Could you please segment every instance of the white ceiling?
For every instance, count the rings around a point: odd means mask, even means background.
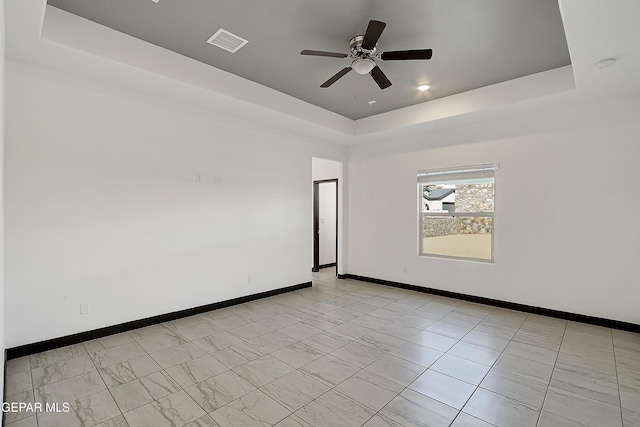
[[[320,2],[293,0],[250,1],[224,0],[160,0],[158,4],[148,0],[47,0],[51,5],[129,35],[202,62],[352,119],[359,119],[571,64],[557,0],[455,0],[348,0],[324,0]],[[370,76],[360,76],[352,71],[329,88],[320,88],[321,83],[351,63],[350,59],[300,56],[303,49],[349,53],[349,39],[364,33],[370,18],[388,23],[378,42],[378,52],[430,48],[435,52],[432,60],[378,61],[378,65],[394,84],[381,91]],[[206,40],[221,27],[249,40],[248,44],[234,54],[207,44]],[[432,86],[428,91],[420,92],[415,88],[425,82]]]
[[[362,119],[352,120],[291,96],[105,27],[47,5],[45,0],[5,0],[6,38],[6,53],[8,59],[44,67],[79,77],[84,77],[197,106],[261,125],[305,136],[307,140],[327,143],[356,144],[385,140],[391,137],[464,124],[471,121],[491,119],[548,107],[553,105],[576,106],[638,91],[637,77],[640,73],[640,52],[637,46],[640,35],[635,19],[640,13],[640,3],[636,0],[616,0],[608,3],[597,0],[560,0],[560,7],[572,65],[473,90]],[[616,65],[600,71],[593,64],[607,57],[617,57]]]

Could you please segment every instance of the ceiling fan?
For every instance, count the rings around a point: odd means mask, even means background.
[[[386,26],[384,22],[371,20],[364,35],[353,37],[350,41],[350,54],[312,50],[302,50],[300,55],[321,56],[339,58],[348,58],[352,59],[351,65],[342,69],[319,87],[323,88],[327,88],[352,70],[359,74],[370,74],[381,89],[385,89],[392,85],[392,84],[383,72],[377,65],[375,61],[377,59],[382,61],[401,60],[427,60],[432,58],[432,49],[409,50],[397,51],[391,51],[376,53],[376,45],[382,33]]]

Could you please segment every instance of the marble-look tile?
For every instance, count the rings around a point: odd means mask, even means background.
[[[267,355],[237,367],[232,370],[236,373],[255,386],[260,387],[285,375],[294,370],[290,366],[272,356]]]
[[[222,373],[228,370],[226,366],[216,359],[209,355],[208,355],[176,365],[166,369],[166,372],[183,388],[188,387],[204,380]]]
[[[615,364],[615,356],[613,350],[600,348],[592,346],[591,345],[579,342],[563,341],[560,348],[560,353],[568,353],[570,354],[588,358],[595,361],[608,364]]]
[[[321,315],[304,320],[300,323],[324,330],[330,329],[339,325],[345,322],[344,320],[340,320],[330,316],[325,315]]]
[[[510,339],[498,336],[494,334],[480,331],[474,329],[462,338],[461,341],[479,346],[488,348],[497,351],[502,352],[510,342]]]
[[[407,314],[395,320],[395,323],[399,323],[423,330],[430,326],[438,320],[436,319],[428,319],[418,316],[411,314]]]
[[[303,340],[319,333],[323,333],[323,329],[321,329],[301,322],[286,327],[279,330],[278,332],[286,335],[298,341]]]
[[[325,353],[308,344],[301,342],[297,342],[273,353],[272,355],[287,364],[297,369],[310,363],[324,355]]]
[[[158,372],[147,377],[124,384],[111,389],[112,394],[121,411],[125,413],[149,403],[155,400],[179,391],[180,387],[163,372]]]
[[[232,371],[228,371],[224,373],[208,379],[184,390],[208,413],[254,390],[254,386]]]
[[[92,360],[97,368],[103,368],[122,362],[139,357],[147,355],[146,351],[136,342],[130,343],[104,350],[99,351],[95,353],[91,353],[90,356]]]
[[[640,389],[629,387],[623,384],[620,384],[620,400],[622,408],[630,410],[637,410],[640,406]]]
[[[268,333],[273,331],[271,329],[259,323],[252,322],[238,327],[233,329],[227,330],[232,334],[244,340],[249,340]]]
[[[539,412],[517,401],[493,392],[478,387],[463,409],[463,412],[490,423],[499,426],[523,426],[521,427],[536,426],[538,418]]]
[[[555,363],[559,352],[540,347],[515,341],[513,341],[505,348],[504,353],[520,357],[553,366]]]
[[[372,372],[365,370],[361,370],[350,378],[357,378],[385,389],[393,392],[396,394],[400,393],[405,387],[395,382],[380,376]]]
[[[250,319],[236,314],[231,314],[224,317],[217,317],[209,321],[219,327],[225,330],[233,329],[253,322]]]
[[[443,352],[411,342],[406,342],[392,350],[389,354],[419,365],[426,367],[430,366],[444,354]]]
[[[77,344],[47,351],[29,356],[31,369],[48,365],[56,362],[80,357],[87,354],[87,352],[82,344]]]
[[[457,343],[457,340],[434,333],[433,332],[423,331],[412,337],[408,341],[428,347],[439,351],[446,352]]]
[[[377,414],[367,421],[362,427],[403,427],[398,423],[390,419],[379,414]]]
[[[200,418],[192,422],[187,424],[182,427],[220,427],[218,423],[213,420],[209,415]]]
[[[403,316],[402,313],[394,310],[390,310],[382,307],[368,313],[368,315],[380,318],[389,321],[393,321]]]
[[[156,352],[180,345],[186,344],[190,341],[184,337],[179,333],[168,328],[161,328],[151,334],[146,335],[137,341],[140,346],[148,353],[152,353]]]
[[[93,426],[111,419],[120,414],[115,402],[108,391],[104,391],[76,401],[69,402],[70,412],[41,412],[37,414],[38,427],[56,427],[60,426],[69,427],[78,427]],[[60,406],[61,410],[64,407]]]
[[[360,370],[359,368],[343,360],[330,355],[326,355],[303,367],[302,370],[317,379],[331,386],[335,386]]]
[[[391,351],[400,345],[406,342],[405,340],[398,338],[376,331],[375,331],[363,336],[356,341],[361,343],[381,352],[389,352]]]
[[[100,368],[98,371],[108,388],[112,388],[117,386],[154,373],[159,371],[162,369],[148,354],[140,357],[134,358],[127,361],[114,364],[104,368]]]
[[[555,414],[550,413],[546,411],[542,411],[538,422],[537,427],[588,427],[586,425],[573,420],[568,419]]]
[[[111,335],[97,339],[88,341],[83,343],[87,353],[95,353],[99,351],[115,347],[129,343],[134,341],[132,336],[125,332],[122,333]]]
[[[455,356],[488,366],[492,366],[501,354],[499,351],[492,350],[488,348],[479,346],[465,342],[460,341],[450,349],[447,353],[451,355]]]
[[[459,412],[456,409],[409,389],[406,389],[396,397],[383,408],[379,413],[384,419],[388,419],[395,424],[388,423],[389,425],[398,426],[449,426]]]
[[[494,392],[518,401],[532,408],[537,410],[541,409],[547,390],[547,385],[539,382],[523,378],[513,374],[495,369],[491,369],[479,386],[485,389]]]
[[[640,427],[640,412],[634,412],[623,408],[622,413],[623,419],[623,423],[624,427]]]
[[[479,384],[491,367],[455,356],[446,354],[433,364],[430,368],[431,369],[458,379],[475,385]]]
[[[223,331],[218,333],[201,338],[192,342],[209,354],[229,347],[238,344],[243,340],[226,331]]]
[[[223,331],[223,329],[212,324],[202,319],[200,323],[177,327],[176,330],[180,335],[191,341],[218,333]]]
[[[567,369],[584,369],[614,376],[616,375],[616,366],[615,361],[611,362],[605,362],[593,359],[585,355],[577,355],[560,352],[557,359],[555,366]]]
[[[405,324],[393,322],[380,327],[376,328],[377,331],[403,340],[406,340],[416,335],[422,331],[422,329],[409,326]]]
[[[375,411],[378,411],[394,398],[398,393],[389,390],[376,384],[368,382],[356,375],[354,375],[338,385],[333,389],[355,401],[366,406]]]
[[[472,328],[472,326],[467,327],[463,327],[450,324],[443,319],[439,321],[426,328],[426,331],[434,333],[454,339],[458,340],[465,336]]]
[[[273,330],[278,330],[285,327],[298,323],[300,320],[285,313],[273,316],[261,322],[264,325],[268,327]]]
[[[7,360],[6,367],[6,374],[7,376],[22,372],[28,372],[31,368],[29,356],[25,356],[15,359]]]
[[[356,341],[346,345],[332,352],[331,355],[339,358],[361,368],[363,368],[385,355],[384,351],[379,351],[365,344]]]
[[[494,365],[494,369],[498,369],[504,371],[526,378],[548,384],[554,367],[548,365],[519,357],[503,353]]]
[[[465,404],[476,388],[476,386],[443,374],[429,369],[408,386],[409,388],[431,398],[457,409],[461,409]]]
[[[309,424],[294,414],[292,414],[284,419],[278,423],[273,426],[275,427],[311,427]]]
[[[250,427],[255,426],[260,427],[273,425],[290,415],[290,411],[286,409],[258,389],[223,407],[216,410],[209,415],[222,427]]]
[[[5,384],[6,390],[7,395],[11,395],[21,393],[25,391],[33,389],[32,379],[31,372],[28,371],[24,372],[20,372],[10,375],[6,376],[5,380]]]
[[[250,360],[229,348],[227,348],[210,354],[211,356],[222,363],[228,368],[230,369],[248,362]]]
[[[451,427],[493,427],[493,424],[489,423],[467,414],[463,412],[460,412],[451,425]]]
[[[315,379],[311,376],[299,370],[297,370],[286,375],[262,387],[262,391],[291,411],[295,411],[318,397],[328,391],[331,387]]]
[[[105,385],[97,371],[94,371],[41,387],[35,388],[34,393],[35,401],[43,403],[68,402],[84,398],[97,393],[106,389]]]
[[[358,426],[363,424],[375,414],[374,411],[332,390],[331,390],[300,409],[294,414],[296,415],[314,427],[333,427]]]
[[[390,320],[383,319],[378,317],[371,316],[367,314],[362,315],[357,317],[349,321],[349,323],[371,329],[376,329],[384,327],[392,323]]]
[[[277,331],[275,332],[271,332],[253,339],[246,342],[248,344],[266,354],[270,354],[296,342],[297,340]]]
[[[615,375],[608,374],[581,368],[555,366],[549,386],[562,390],[575,393],[583,396],[592,398],[616,406],[620,406],[620,393],[618,387],[618,382]]]
[[[5,423],[9,424],[30,417],[35,416],[34,406],[33,406],[35,402],[33,389],[20,393],[4,397],[4,401],[9,404],[14,403],[22,403],[28,405],[24,410],[15,412],[11,411],[4,413],[4,419]]]
[[[123,415],[119,415],[115,417],[105,421],[93,427],[129,427],[128,422],[127,424],[126,420]]]
[[[388,355],[367,366],[366,370],[401,385],[406,386],[416,379],[421,374],[427,369],[424,366],[415,364],[405,360],[389,355]]]
[[[568,419],[576,421],[585,425],[595,427],[599,426],[616,427],[622,426],[621,412],[619,407],[607,404],[599,401],[561,390],[549,387],[543,408],[546,411]]]
[[[513,338],[513,341],[519,342],[544,348],[554,351],[559,351],[562,339],[562,334],[557,334],[543,331],[533,330],[522,328],[516,334]]]
[[[182,390],[165,398],[141,407],[125,414],[124,415],[130,427],[168,427],[183,426],[206,415],[204,411],[189,396],[184,390]]]
[[[207,354],[202,349],[193,343],[189,342],[189,343],[168,348],[151,354],[151,357],[164,369],[174,366],[187,361],[202,357]]]
[[[316,348],[325,353],[331,352],[349,343],[350,341],[343,337],[329,333],[320,333],[304,340],[302,342]]]
[[[28,417],[15,422],[6,424],[6,427],[38,427],[36,415],[32,415]]]
[[[373,331],[372,329],[349,322],[347,322],[335,327],[328,330],[327,332],[333,335],[337,335],[347,340],[355,340]]]
[[[31,372],[34,387],[40,387],[66,379],[96,370],[96,368],[88,355],[85,355],[78,358],[59,361],[42,367],[34,368]],[[7,390],[9,387],[9,383],[7,383]]]
[[[254,347],[244,342],[230,347],[228,348],[232,350],[240,355],[246,359],[250,361],[265,356],[265,353]]]

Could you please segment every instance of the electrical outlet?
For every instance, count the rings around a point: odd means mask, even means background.
[[[80,313],[81,315],[85,315],[89,313],[89,303],[87,302],[80,304]]]
[[[252,277],[250,274],[247,278],[247,283],[250,284],[252,283]]]
[[[195,178],[196,183],[198,183],[202,182],[202,174],[200,173],[196,173]]]

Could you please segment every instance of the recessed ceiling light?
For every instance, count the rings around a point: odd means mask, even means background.
[[[158,3],[160,1],[158,0],[151,0],[155,3]]]
[[[428,85],[424,84],[426,85],[421,85],[416,88],[420,91],[425,91],[429,89],[430,87],[430,85]]]
[[[613,58],[607,58],[596,63],[596,68],[601,69],[607,68],[610,67],[615,64],[616,60]]]
[[[367,104],[372,105],[374,104],[378,101],[373,100],[367,102],[369,103]]]

